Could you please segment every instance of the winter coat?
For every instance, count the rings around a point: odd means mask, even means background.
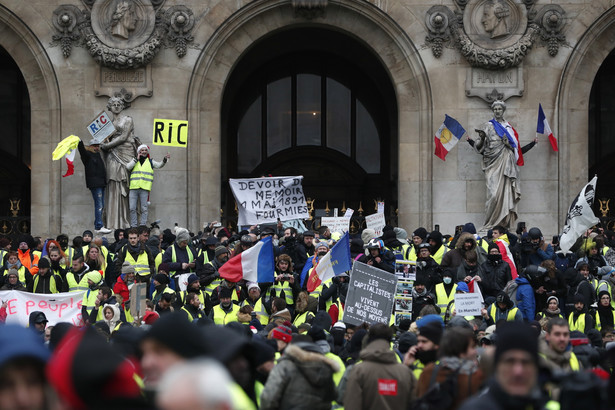
[[[86,184],[88,189],[99,188],[104,188],[106,185],[106,172],[105,163],[100,153],[101,152],[91,152],[86,149],[83,142],[79,141],[78,148],[83,165],[84,163]]]
[[[367,264],[370,260],[372,262],[372,266],[390,273],[395,273],[395,256],[392,252],[388,250],[384,250],[384,252],[381,252],[378,257],[382,260],[378,263],[371,254],[365,254],[361,256],[358,260],[359,262]]]
[[[395,352],[391,350],[389,343],[385,340],[377,339],[368,344],[360,353],[361,362],[354,365],[348,377],[344,399],[344,407],[348,409],[405,409],[414,397],[416,381],[410,368],[397,361]]]
[[[491,379],[487,389],[465,401],[459,410],[511,410],[515,409],[534,410],[539,410],[544,409],[548,399],[544,397],[538,389],[526,397],[512,396],[505,392],[495,379]]]
[[[33,277],[32,281],[28,283],[28,291],[34,293],[48,294],[52,294],[51,286],[51,282],[55,281],[56,293],[68,291],[68,286],[64,282],[60,275],[55,275],[51,269],[48,269],[48,271],[45,275],[41,275],[39,269],[39,273]],[[38,282],[36,288],[33,287],[38,276]]]
[[[562,275],[557,271],[554,278],[552,278],[547,275],[544,276],[534,284],[537,289],[541,286],[544,286],[545,292],[541,294],[536,294],[536,300],[537,310],[539,311],[547,307],[546,304],[547,298],[550,296],[556,296],[559,300],[563,300],[566,296],[567,290],[565,281]]]
[[[427,291],[433,293],[436,285],[442,282],[441,273],[440,275],[441,268],[434,259],[430,256],[425,260],[417,259],[416,272],[417,278],[420,277],[425,280],[426,286]]]
[[[527,279],[523,277],[518,277],[514,280],[518,284],[516,296],[516,305],[522,313],[524,320],[530,321],[534,320],[536,309],[536,303],[534,295],[534,291],[532,287]]]
[[[477,275],[480,277],[482,272],[482,266],[477,264],[473,266],[468,265],[468,264],[464,259],[461,264],[458,268],[457,273],[457,281],[464,281],[465,277],[469,276],[473,277]]]
[[[489,296],[496,297],[499,292],[503,290],[508,282],[513,279],[510,270],[510,266],[501,259],[497,261],[488,260],[481,264],[481,269],[479,273],[481,280],[479,284],[482,292],[484,296]]]
[[[340,369],[337,363],[318,352],[318,348],[312,344],[291,344],[286,348],[282,357],[269,375],[261,395],[260,409],[264,410],[271,409],[303,409],[308,410],[331,409],[331,402],[336,398],[336,389],[332,374]]]

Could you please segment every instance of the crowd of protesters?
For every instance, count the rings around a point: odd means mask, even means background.
[[[557,239],[545,240],[539,228],[519,226],[515,233],[497,225],[486,237],[479,237],[473,224],[460,225],[453,236],[419,227],[410,233],[399,227],[386,226],[379,237],[370,228],[350,237],[351,258],[395,275],[395,260],[416,261],[416,278],[412,291],[412,318],[386,324],[352,324],[342,321],[351,272],[335,276],[308,293],[305,279],[342,236],[324,226],[315,231],[301,231],[280,225],[254,226],[238,233],[212,222],[196,234],[182,228],[140,227],[114,231],[113,243],[87,230],[71,240],[64,233],[52,239],[25,235],[13,243],[0,237],[0,289],[46,294],[83,291],[81,326],[65,323],[49,324],[44,312],[31,312],[28,329],[10,323],[0,327],[0,408],[319,409],[498,409],[611,408],[615,403],[612,369],[615,364],[615,267],[615,234],[598,228],[588,231],[569,252],[559,251]],[[219,269],[233,257],[245,251],[267,236],[273,237],[275,260],[274,282],[233,282],[220,276]],[[485,300],[481,315],[461,317],[455,310],[454,295],[478,286]],[[147,284],[146,312],[131,312],[131,290],[138,282]],[[0,320],[7,320],[7,305],[0,307]]]

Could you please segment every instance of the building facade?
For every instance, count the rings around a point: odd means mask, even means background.
[[[522,146],[534,140],[539,102],[559,142],[558,153],[543,139],[528,153],[520,170],[521,196],[517,219],[553,235],[561,230],[570,202],[593,173],[598,174],[598,198],[615,197],[608,157],[615,148],[613,132],[612,52],[615,47],[615,2],[611,0],[446,0],[439,2],[412,0],[95,0],[38,1],[0,0],[0,42],[3,74],[0,117],[6,126],[0,217],[0,233],[29,229],[34,234],[78,233],[93,226],[92,198],[85,186],[83,166],[76,158],[74,176],[63,178],[67,165],[50,157],[57,143],[71,134],[90,140],[86,127],[106,107],[108,98],[119,92],[130,104],[125,113],[133,118],[137,137],[150,146],[154,159],[171,153],[171,161],[155,175],[149,217],[167,227],[176,223],[198,231],[204,222],[215,220],[233,221],[235,210],[227,179],[268,175],[304,175],[304,189],[316,210],[350,208],[372,214],[377,201],[384,201],[388,219],[410,230],[422,225],[451,233],[456,225],[470,222],[483,226],[486,190],[481,158],[464,139],[442,160],[434,156],[434,135],[447,114],[458,120],[473,138],[475,128],[493,117],[489,106],[494,99],[506,99],[506,119],[517,129]],[[187,149],[152,145],[154,119],[188,120],[189,128]]]

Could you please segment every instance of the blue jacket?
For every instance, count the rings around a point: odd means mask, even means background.
[[[524,320],[530,321],[534,320],[535,316],[535,312],[536,306],[533,288],[532,287],[527,279],[523,277],[517,277],[515,280],[518,286],[517,289],[516,299],[515,303],[521,312]]]

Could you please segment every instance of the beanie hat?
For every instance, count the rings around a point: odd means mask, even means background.
[[[163,345],[175,353],[184,358],[192,358],[200,356],[206,353],[205,347],[206,343],[204,334],[194,325],[187,320],[186,315],[178,312],[166,314],[155,321],[148,333],[144,336],[144,340],[151,339]]]
[[[143,318],[143,322],[148,325],[151,325],[155,323],[160,317],[160,316],[157,312],[153,311],[149,311],[147,312],[146,312]]]
[[[417,344],[417,337],[415,333],[411,332],[405,332],[399,337],[398,342],[398,350],[403,354],[405,354],[409,349],[411,347]]]
[[[430,314],[432,315],[427,315],[419,319],[416,323],[419,330],[419,334],[425,337],[431,341],[435,344],[439,344],[443,333],[444,325],[443,321],[441,316],[436,314]]]
[[[369,229],[364,229],[362,233],[361,234],[361,240],[362,238],[364,244],[368,243],[369,241],[377,236],[374,230],[367,228]]]
[[[102,278],[101,274],[97,271],[91,271],[86,273],[86,278],[91,281],[95,284],[97,284],[101,282]]]
[[[219,296],[219,299],[226,298],[231,298],[232,296],[232,290],[227,287],[223,286],[220,289],[218,296]]]
[[[497,294],[496,298],[496,302],[499,303],[503,303],[509,306],[512,301],[511,301],[507,293],[503,291],[501,291]]]
[[[93,232],[90,230],[85,230],[82,235],[83,236],[87,236],[85,235],[92,237],[93,237]]]
[[[497,334],[495,356],[495,363],[497,364],[501,358],[502,354],[510,350],[521,350],[529,353],[534,363],[538,364],[538,343],[535,332],[527,324],[520,322],[506,322],[497,328]]]
[[[321,241],[314,245],[316,249],[323,247],[327,249],[328,251],[329,247],[329,246],[326,241]]]
[[[198,276],[195,274],[191,274],[188,276],[187,283],[189,285],[190,285],[199,280]]]
[[[441,245],[443,242],[443,238],[442,233],[441,233],[438,231],[431,231],[433,232],[429,233],[429,240],[432,240],[436,242],[436,244]]]
[[[161,273],[154,275],[154,280],[161,284],[162,285],[166,285],[170,283],[169,277],[166,275]]]
[[[224,254],[228,254],[228,250],[226,247],[222,246],[219,246],[215,248],[215,257],[217,257]]]
[[[12,268],[8,270],[7,278],[14,275],[14,276],[18,277],[18,271],[16,269]]]
[[[408,237],[407,231],[405,229],[397,227],[395,227],[394,230],[396,237],[398,240],[403,241],[407,239]]]
[[[573,299],[573,303],[575,303],[575,304],[580,302],[584,304],[584,305],[586,304],[585,297],[581,294],[575,294]]]
[[[253,349],[254,355],[254,361],[253,366],[257,367],[269,361],[274,361],[275,357],[276,350],[269,344],[263,341],[252,340],[251,344]]]
[[[488,246],[488,252],[489,254],[492,249],[497,249],[499,253],[499,251],[500,251],[498,246],[497,243],[493,242],[490,242]]]
[[[427,231],[425,228],[421,227],[420,227],[413,232],[413,236],[417,236],[421,238],[423,240],[425,240],[427,236]]]
[[[467,284],[467,283],[462,281],[457,283],[457,291],[461,291],[465,293],[469,293],[469,288]]]
[[[306,230],[308,231],[303,232],[303,237],[310,237],[314,238],[315,236],[314,232],[310,230]]]
[[[48,258],[46,257],[41,257],[39,260],[38,267],[39,269],[46,268],[50,268],[50,263]]]
[[[166,262],[164,262],[160,264],[158,268],[158,272],[164,272],[169,273],[170,271],[170,264]]]
[[[248,286],[248,291],[249,291],[254,288],[258,288],[260,291],[260,288],[257,282],[249,282],[247,288]]]
[[[283,342],[290,343],[292,339],[292,332],[290,328],[286,326],[282,325],[279,326],[273,329],[272,334],[272,338],[283,341]]]
[[[463,227],[462,232],[468,232],[466,233],[476,234],[477,232],[474,224],[470,222],[468,223],[466,223]]]
[[[326,340],[326,335],[324,330],[321,326],[317,325],[313,325],[307,334],[311,337],[314,342],[316,342],[322,340]]]
[[[131,265],[128,261],[124,261],[121,268],[121,273],[123,274],[132,273],[130,272],[135,273],[135,269],[133,265]]]
[[[555,300],[558,305],[559,305],[559,299],[555,296],[551,296],[547,298],[547,307],[549,303],[553,298]],[[608,292],[604,292],[607,293],[608,295]]]
[[[190,235],[188,231],[184,229],[181,229],[176,235],[176,242],[179,243],[186,241],[186,242],[190,240]]]
[[[421,285],[426,286],[427,281],[423,274],[417,274],[416,277],[414,284],[415,286],[417,285]]]

